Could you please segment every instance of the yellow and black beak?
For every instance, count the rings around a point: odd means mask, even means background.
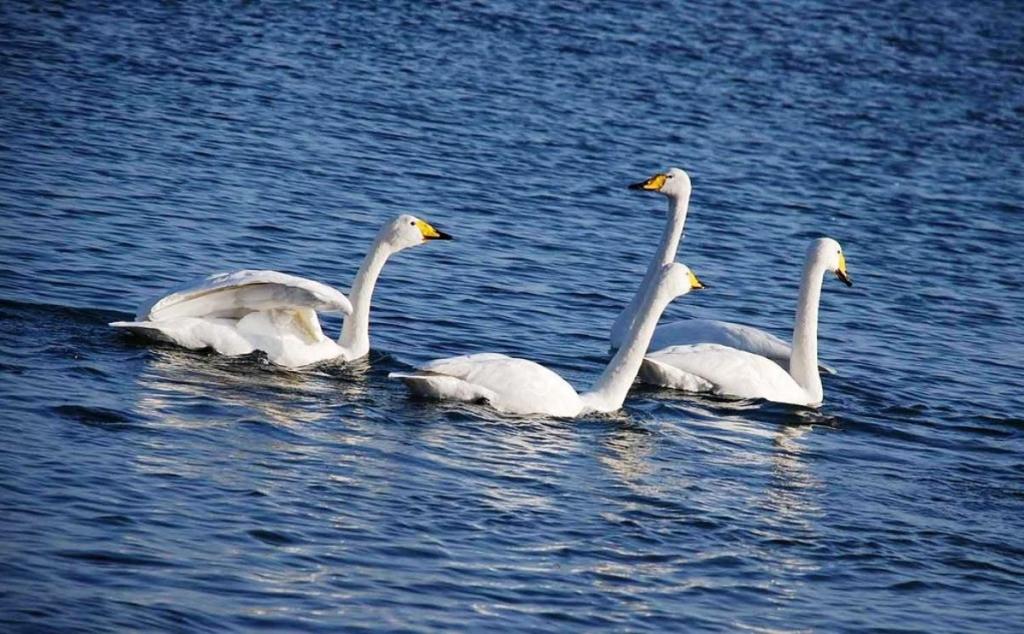
[[[849,287],[853,286],[852,280],[847,271],[845,258],[844,254],[840,253],[839,258],[839,264],[836,273],[837,278]]]
[[[700,281],[695,274],[691,270],[689,273],[690,285],[692,290],[704,289],[708,287]]]
[[[661,188],[665,183],[667,179],[667,174],[659,173],[642,182],[634,183],[629,185],[628,189],[632,190],[651,191],[660,191]]]
[[[438,230],[424,220],[417,220],[416,224],[422,235],[425,240],[453,240],[452,236],[444,232]]]

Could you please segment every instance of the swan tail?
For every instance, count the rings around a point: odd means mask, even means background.
[[[177,345],[194,350],[212,348],[221,354],[231,356],[251,353],[254,349],[253,345],[242,336],[231,323],[221,323],[191,318],[186,318],[165,322],[143,321],[120,321],[108,323],[111,327],[126,330],[134,334],[158,341]]]
[[[494,395],[491,391],[453,376],[436,373],[422,372],[411,373],[393,372],[388,374],[388,378],[402,380],[408,388],[414,395],[435,400],[453,400],[469,402],[491,401]]]
[[[111,327],[126,330],[138,335],[161,341],[175,343],[174,339],[166,334],[161,328],[152,322],[142,321],[115,321],[108,324]]]
[[[790,357],[788,354],[784,356],[773,355],[764,355],[787,372],[789,371],[790,361]],[[819,363],[818,368],[820,374],[837,375],[838,371],[834,367],[821,363]]]
[[[714,387],[712,383],[699,376],[685,371],[668,364],[646,357],[642,363],[638,376],[642,383],[675,389],[683,391],[696,393],[713,391]]]

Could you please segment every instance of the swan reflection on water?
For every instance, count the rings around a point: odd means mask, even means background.
[[[623,427],[604,436],[598,462],[628,490],[607,514],[612,521],[630,517],[644,524],[644,531],[665,534],[665,545],[674,542],[669,533],[700,531],[709,534],[705,547],[690,553],[672,553],[692,566],[719,555],[738,556],[719,536],[734,523],[755,523],[759,546],[743,555],[747,566],[770,572],[779,583],[772,590],[790,598],[799,592],[801,575],[820,568],[811,547],[822,539],[823,496],[829,485],[816,473],[814,453],[809,448],[815,430],[834,425],[835,421],[817,412],[748,401],[717,401],[688,398],[658,390],[658,403],[652,411],[654,419],[635,428]],[[651,567],[619,567],[609,574],[641,576],[653,572]],[[671,408],[676,414],[658,423],[659,408]]]
[[[236,422],[241,418],[252,417],[285,427],[314,423],[332,415],[331,405],[340,401],[356,402],[368,395],[365,379],[370,367],[369,363],[357,361],[342,365],[325,365],[302,371],[284,370],[261,361],[258,354],[241,357],[226,357],[172,348],[153,349],[145,369],[138,376],[138,411],[153,417],[163,425],[187,428],[207,427]],[[195,407],[199,410],[194,416],[188,412]]]

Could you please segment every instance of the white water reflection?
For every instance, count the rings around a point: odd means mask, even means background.
[[[369,368],[368,364],[358,363],[339,368],[329,367],[299,371],[289,371],[262,364],[253,357],[231,358],[200,354],[186,350],[161,349],[154,350],[145,370],[137,376],[137,411],[158,420],[163,425],[187,428],[199,428],[235,422],[241,419],[255,419],[286,427],[305,425],[323,420],[331,414],[330,404],[340,400],[357,401],[366,396],[365,376]]]

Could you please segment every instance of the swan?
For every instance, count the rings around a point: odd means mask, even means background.
[[[691,191],[691,181],[686,172],[678,168],[670,168],[643,181],[629,185],[629,189],[661,193],[669,200],[666,223],[658,249],[650,263],[642,283],[629,304],[619,315],[612,326],[610,340],[612,350],[619,347],[631,323],[652,275],[661,266],[674,260],[685,225]],[[746,351],[769,358],[784,368],[788,368],[791,351],[790,345],[778,337],[756,327],[725,321],[706,319],[686,319],[657,326],[650,347],[652,351],[675,345],[705,343],[715,343]],[[834,372],[830,367],[820,366],[823,371]]]
[[[389,378],[402,379],[412,393],[433,399],[488,403],[497,410],[506,414],[574,417],[589,413],[611,412],[620,408],[636,376],[657,320],[672,299],[704,286],[685,264],[671,263],[657,270],[628,334],[622,346],[589,392],[580,394],[563,378],[551,370],[535,362],[494,353],[481,353],[434,360],[409,373],[396,372],[389,374]]]
[[[610,337],[612,350],[620,348],[637,315],[652,280],[664,266],[674,262],[685,223],[691,191],[690,178],[686,172],[678,168],[671,168],[665,172],[656,174],[645,181],[629,185],[630,190],[654,191],[665,195],[668,200],[668,210],[665,226],[657,252],[650,262],[639,287],[629,303],[618,316],[612,326]]]
[[[798,405],[816,406],[822,402],[823,392],[817,361],[818,310],[824,273],[832,271],[846,286],[852,286],[842,248],[838,242],[830,238],[821,238],[812,242],[807,252],[798,299],[793,336],[794,346],[788,372],[767,357],[715,343],[670,346],[649,354],[644,360],[639,374],[641,382],[693,392],[710,392],[722,396],[748,399],[760,399]]]
[[[393,253],[434,240],[451,240],[450,236],[415,216],[403,214],[383,226],[362,263],[351,289],[351,301],[338,291],[321,283],[293,275],[267,270],[245,270],[215,274],[177,287],[164,296],[148,301],[139,307],[134,321],[117,321],[109,324],[153,339],[170,342],[192,349],[212,348],[223,355],[242,355],[258,350],[265,352],[272,363],[290,368],[295,368],[331,359],[351,361],[365,356],[369,350],[369,315],[371,296],[383,265]],[[337,311],[346,316],[339,340],[335,341],[324,335],[315,311]]]

